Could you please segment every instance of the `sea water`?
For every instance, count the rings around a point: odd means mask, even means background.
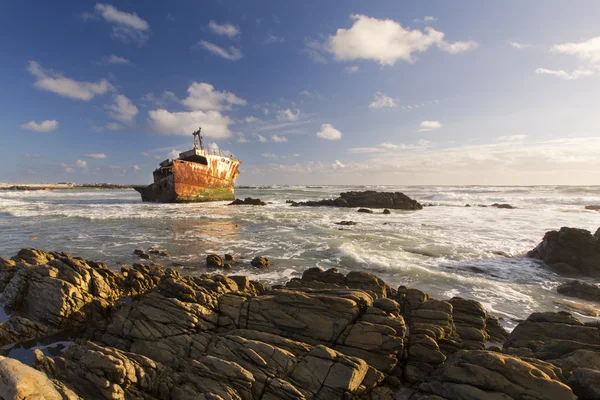
[[[342,272],[360,270],[375,273],[393,286],[405,285],[420,289],[439,299],[457,296],[478,300],[508,327],[535,311],[556,311],[564,308],[556,302],[570,300],[556,293],[556,287],[567,280],[547,270],[540,262],[526,258],[525,254],[540,242],[545,232],[565,226],[588,229],[593,232],[600,226],[600,212],[585,210],[584,205],[600,204],[600,186],[580,187],[561,186],[529,187],[447,186],[343,186],[310,187],[300,186],[273,186],[236,189],[236,197],[258,197],[270,204],[263,206],[227,206],[225,202],[197,204],[164,204],[142,203],[138,193],[132,190],[0,191],[0,255],[8,258],[24,247],[63,251],[92,260],[105,262],[113,268],[139,261],[132,253],[134,249],[156,246],[169,252],[171,257],[154,259],[165,266],[171,266],[175,261],[183,274],[199,274],[209,272],[203,265],[207,254],[233,254],[239,262],[230,271],[215,271],[232,274],[244,274],[269,284],[281,284],[311,267],[337,268]],[[418,211],[393,210],[391,215],[383,215],[379,209],[372,214],[359,213],[354,209],[319,207],[291,207],[285,200],[302,201],[336,197],[341,191],[365,190],[400,191],[428,206]],[[269,258],[273,264],[269,270],[258,270],[250,266],[250,259],[259,255]],[[502,209],[478,206],[509,202],[516,209]],[[356,221],[356,226],[342,226],[335,224],[343,220]]]

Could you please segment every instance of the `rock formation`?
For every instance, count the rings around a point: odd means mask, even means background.
[[[530,257],[541,260],[553,271],[561,275],[570,276],[575,276],[579,275],[597,278],[600,277],[600,228],[594,236],[588,230],[563,227],[558,231],[552,231],[546,232],[541,243],[534,249],[526,254]]]
[[[248,197],[243,200],[239,199],[236,199],[232,202],[227,205],[258,205],[263,206],[267,205],[267,203],[258,198],[254,198]]]
[[[576,280],[573,280],[560,285],[557,288],[557,292],[566,295],[566,296],[579,298],[590,301],[600,302],[600,286],[596,284],[589,283]]]
[[[311,268],[282,286],[268,288],[243,276],[204,275],[183,276],[175,270],[141,265],[115,272],[101,264],[63,254],[24,249],[12,260],[0,259],[0,291],[11,322],[0,324],[1,345],[68,329],[76,331],[79,339],[60,355],[52,357],[34,349],[34,369],[10,358],[0,358],[0,398],[47,399],[241,399],[245,400],[308,399],[390,400],[517,399],[557,400],[594,399],[600,395],[600,324],[584,324],[567,313],[536,313],[517,326],[510,336],[479,303],[466,299],[437,300],[418,290],[402,286],[393,288],[371,273],[355,271],[345,275],[334,269]]]
[[[413,210],[420,210],[424,207],[419,203],[400,192],[389,192],[363,191],[361,192],[347,192],[341,193],[339,198],[333,199],[328,199],[317,201],[297,202],[293,202],[291,206],[325,206],[355,208],[354,207]]]

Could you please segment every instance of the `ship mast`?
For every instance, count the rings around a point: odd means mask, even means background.
[[[199,146],[201,150],[204,150],[201,133],[201,127],[199,127],[197,131],[193,132],[194,142],[194,149],[197,149],[198,147]]]

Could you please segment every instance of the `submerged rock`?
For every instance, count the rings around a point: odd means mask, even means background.
[[[392,213],[391,212],[389,209],[388,209],[384,209],[382,213],[387,215]]]
[[[335,223],[336,225],[349,226],[353,226],[358,224],[357,222],[353,221],[348,221],[345,220]]]
[[[357,210],[360,213],[368,213],[372,214],[373,212],[372,210],[364,208],[361,208]]]
[[[268,204],[258,198],[254,198],[248,197],[243,200],[239,199],[235,199],[233,202],[228,204],[229,205],[257,205],[264,206]]]
[[[256,256],[251,262],[251,265],[258,268],[263,269],[269,268],[270,266],[270,262],[268,258],[260,256]]]
[[[400,192],[389,192],[364,191],[360,192],[347,192],[341,193],[339,198],[333,199],[329,199],[317,201],[312,201],[292,203],[293,206],[327,206],[352,208],[359,207],[396,209],[411,210],[419,210],[423,208],[421,204]]]
[[[560,285],[557,288],[557,292],[563,294],[567,296],[574,297],[590,301],[600,302],[600,287],[598,284],[594,284],[575,280],[574,281],[570,281]]]
[[[495,203],[490,206],[493,207],[501,209],[513,209],[517,208],[509,204],[503,204]]]
[[[559,274],[567,276],[574,276],[579,275],[597,278],[600,277],[600,240],[599,235],[592,235],[588,230],[563,227],[558,231],[550,231],[545,234],[541,243],[534,249],[527,253],[527,256],[541,260],[553,271]]]
[[[600,211],[600,205],[589,205],[584,207],[586,208],[584,209],[589,210]]]

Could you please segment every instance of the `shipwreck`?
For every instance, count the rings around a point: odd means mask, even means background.
[[[227,156],[220,150],[207,151],[202,144],[201,127],[193,133],[194,143],[193,149],[180,153],[177,159],[163,161],[153,173],[154,182],[147,186],[133,188],[141,194],[142,201],[167,203],[182,202],[201,202],[234,200],[234,183],[240,172],[239,168],[241,161],[236,159],[231,155]]]

